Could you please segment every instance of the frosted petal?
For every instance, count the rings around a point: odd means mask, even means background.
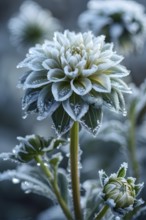
[[[92,89],[92,85],[90,80],[86,78],[79,78],[76,80],[72,80],[71,83],[71,87],[75,93],[82,96],[86,94]]]
[[[54,97],[56,101],[63,101],[67,99],[71,96],[72,92],[70,84],[68,81],[65,81],[61,82],[57,82],[52,84],[52,92]]]
[[[36,88],[40,87],[49,83],[48,79],[47,78],[47,73],[44,71],[41,71],[37,72],[32,72],[27,78],[24,84],[24,88]]]
[[[71,97],[67,100],[64,102],[63,103],[64,110],[67,112],[74,121],[77,121],[83,117],[88,110],[89,107],[87,103],[86,104],[82,98],[81,100],[81,97],[77,95],[74,92]]]

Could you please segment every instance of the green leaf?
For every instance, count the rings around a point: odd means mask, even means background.
[[[41,91],[38,98],[37,102],[38,112],[39,110],[39,115],[38,119],[42,119],[47,117],[48,115],[51,116],[53,112],[57,109],[60,104],[60,103],[55,100],[52,94],[51,89],[51,85],[49,84],[50,85],[45,86]]]
[[[134,187],[136,195],[140,195],[139,194],[144,186],[144,183],[140,184],[135,185],[135,187]]]
[[[48,75],[48,79],[52,82],[57,82],[64,81],[65,80],[65,76],[64,72],[60,69],[51,69],[50,71],[49,69]]]
[[[92,89],[92,85],[90,80],[87,78],[77,78],[79,79],[75,79],[71,81],[71,87],[74,92],[79,95],[82,96],[86,94]]]
[[[120,90],[122,92],[127,93],[131,93],[131,90],[126,83],[122,80],[118,78],[112,78],[111,80],[112,88],[117,89],[115,90]]]
[[[106,75],[105,74],[99,75],[95,74],[95,75],[90,76],[90,79],[92,83],[93,89],[98,92],[107,93],[109,93],[111,90],[111,83],[110,78]]]
[[[31,72],[31,75],[30,73],[28,77],[27,77],[25,82],[24,83],[24,88],[38,88],[43,86],[44,85],[48,84],[49,82],[47,78],[47,72],[45,71],[38,71],[36,72]]]
[[[62,82],[54,82],[52,85],[52,92],[54,97],[56,101],[63,101],[67,99],[71,96],[72,92],[70,84],[68,81],[62,81],[64,82],[60,81]]]
[[[91,105],[90,104],[88,112],[86,113],[84,117],[82,117],[81,122],[81,123],[88,131],[94,135],[96,135],[100,127],[102,119],[102,110],[100,107],[99,109],[95,108]]]
[[[71,97],[67,100],[64,102],[63,103],[63,107],[64,109],[70,116],[74,121],[79,121],[85,114],[88,111],[89,107],[87,103],[85,103],[85,102],[82,98],[74,93],[73,93]]]
[[[67,175],[65,171],[61,169],[59,169],[58,172],[58,185],[62,196],[65,202],[68,204],[69,200],[69,196],[68,185]]]
[[[119,169],[117,173],[117,177],[125,177],[126,175],[127,170],[128,166],[127,163],[123,163]]]
[[[41,195],[46,197],[56,202],[56,198],[50,187],[49,183],[38,167],[34,167],[25,164],[20,166],[15,170],[9,170],[2,173],[0,173],[0,181],[8,180],[12,180],[12,181],[14,184],[19,183],[21,183],[21,189],[27,193],[33,193]]]
[[[54,154],[49,161],[49,163],[54,170],[55,170],[59,167],[58,166],[62,160],[63,158],[61,153],[60,152],[55,154]]]
[[[29,105],[30,105],[35,102],[37,101],[40,91],[40,88],[39,90],[37,89],[27,89],[24,96],[22,100],[22,109],[25,109],[29,107]]]
[[[64,110],[61,104],[58,109],[52,114],[52,118],[54,125],[55,130],[58,135],[61,135],[66,133],[71,128],[73,124],[73,120],[70,117]]]
[[[34,159],[35,159],[36,156],[43,155],[46,153],[50,153],[52,151],[56,148],[65,143],[66,143],[65,140],[61,139],[54,139],[52,136],[50,139],[46,140],[44,138],[37,135],[29,135],[25,137],[18,137],[19,143],[13,150],[12,153],[6,153],[0,154],[0,158],[5,157],[2,159],[7,160],[11,160],[17,162],[26,163]]]

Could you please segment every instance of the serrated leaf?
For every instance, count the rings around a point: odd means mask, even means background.
[[[60,135],[64,134],[68,131],[69,131],[73,124],[73,120],[70,117],[64,110],[61,104],[58,109],[52,114],[52,118],[54,125],[55,130],[58,135]]]
[[[84,117],[83,116],[81,120],[80,120],[82,125],[91,133],[94,135],[96,135],[100,127],[102,119],[102,110],[101,108],[97,109],[95,108],[91,105],[90,104],[88,112],[86,113]]]
[[[89,107],[87,103],[85,103],[85,102],[82,98],[74,93],[73,93],[71,97],[67,100],[64,102],[63,103],[63,107],[64,109],[70,116],[74,121],[79,121],[85,114],[88,111]]]
[[[64,170],[59,169],[58,172],[58,184],[62,197],[67,204],[68,204],[69,200],[69,196],[68,185],[67,175]]]

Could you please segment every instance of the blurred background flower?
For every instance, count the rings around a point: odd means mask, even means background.
[[[59,20],[53,17],[52,13],[49,10],[43,9],[35,2],[31,1],[26,1],[21,5],[19,14],[15,17],[11,18],[9,22],[9,28],[11,33],[12,43],[19,48],[25,48],[25,49],[30,47],[37,43],[41,43],[46,39],[51,39],[53,35],[54,31],[60,30],[61,31],[62,29],[61,24]]]
[[[106,35],[106,42],[115,42],[117,49],[124,54],[127,54],[135,51],[139,52],[142,48],[145,40],[146,30],[146,17],[145,10],[144,6],[136,2],[129,0],[130,1],[124,0],[90,0],[87,5],[87,10],[80,15],[78,22],[80,27],[82,31],[92,30],[95,35],[103,34]]]

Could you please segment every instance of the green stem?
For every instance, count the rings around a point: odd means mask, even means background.
[[[60,192],[57,182],[55,181],[54,180],[53,176],[49,169],[44,163],[42,160],[42,159],[40,156],[36,156],[35,158],[36,162],[40,164],[40,166],[44,173],[48,178],[54,192],[58,201],[58,202],[60,205],[64,213],[64,214],[68,220],[73,220],[73,218],[71,214],[69,209],[68,208],[66,203],[63,199],[60,193]]]
[[[128,144],[130,160],[132,164],[133,175],[135,176],[138,181],[140,176],[139,171],[139,164],[137,159],[136,148],[136,120],[135,111],[136,103],[134,102],[130,109],[129,114],[130,127],[129,128],[129,135]]]
[[[71,129],[70,134],[70,161],[71,177],[72,183],[71,181],[72,187],[72,191],[73,201],[75,217],[76,220],[82,220],[82,215],[80,203],[80,186],[79,177],[78,160],[79,142],[79,123],[75,121]]]
[[[94,219],[97,220],[101,220],[104,216],[109,208],[107,205],[104,205],[103,207],[95,217]]]

